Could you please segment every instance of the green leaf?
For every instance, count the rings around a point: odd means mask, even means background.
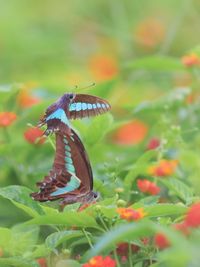
[[[108,113],[109,114],[106,114],[93,118],[91,122],[87,128],[86,135],[90,137],[87,140],[88,145],[92,146],[99,142],[105,135],[109,130],[110,126],[112,125],[113,119],[112,115]]]
[[[10,242],[11,236],[11,230],[7,228],[2,228],[1,226],[0,231],[0,247],[6,248],[7,247],[9,242]]]
[[[0,196],[1,196],[12,201],[13,204],[24,211],[32,217],[34,217],[38,215],[39,214],[44,214],[44,213],[41,207],[37,202],[33,201],[31,197],[30,196],[31,191],[27,188],[22,186],[13,185],[2,188],[0,188]]]
[[[56,267],[81,267],[81,265],[77,262],[73,260],[60,260],[56,265]]]
[[[51,249],[52,250],[62,243],[70,239],[75,238],[79,238],[84,235],[82,231],[76,231],[70,230],[72,231],[62,231],[54,233],[48,236],[45,242],[47,248]]]
[[[65,211],[67,212],[58,213],[56,216],[54,215],[49,214],[49,215],[38,216],[32,219],[25,223],[25,224],[30,225],[34,224],[41,225],[63,225],[68,226],[87,227],[97,228],[97,229],[101,230],[93,217],[89,215],[86,212],[82,211],[84,212]]]
[[[12,231],[12,237],[8,246],[7,245],[7,249],[11,255],[15,256],[19,255],[23,255],[32,251],[33,251],[34,247],[36,244],[38,240],[39,232],[39,227],[35,226],[25,226],[24,224],[20,224],[13,227],[11,231]]]
[[[147,213],[146,217],[151,217],[166,216],[170,216],[174,215],[178,216],[184,214],[186,212],[187,208],[181,205],[169,204],[155,204],[157,205],[147,206],[149,207],[144,207],[144,211]]]
[[[106,233],[102,236],[100,238],[98,241],[91,250],[86,253],[82,261],[86,261],[92,257],[96,255],[101,254],[105,249],[107,253],[108,253],[115,248],[116,244],[120,242],[126,242],[131,239],[132,240],[151,235],[154,231],[152,227],[153,224],[149,221],[149,222],[142,221],[144,222],[120,225],[120,226]]]
[[[128,242],[150,236],[158,232],[161,232],[165,234],[173,246],[180,247],[180,243],[184,249],[188,246],[188,242],[183,235],[175,230],[165,226],[158,225],[148,220],[143,220],[133,223],[129,223],[118,226],[101,236],[97,242],[92,249],[87,252],[83,257],[83,262],[87,261],[92,257],[96,255],[101,255],[105,250],[108,255],[110,251],[115,249],[117,244],[121,242]]]
[[[134,60],[133,62],[128,63],[125,67],[132,70],[139,70],[158,71],[167,71],[184,70],[184,67],[181,62],[180,59],[172,58],[173,57],[155,56],[148,56],[150,57],[146,57]]]
[[[19,267],[17,266],[22,267],[39,267],[39,265],[36,261],[32,261],[27,259],[23,259],[22,257],[12,257],[8,258],[0,258],[0,266],[6,266],[11,267],[9,266]]]
[[[37,258],[46,257],[49,253],[50,252],[45,245],[46,244],[41,244],[43,245],[39,245],[35,246],[35,250],[32,252],[31,253],[31,258]]]
[[[193,196],[193,192],[191,188],[190,188],[180,180],[172,178],[168,179],[162,179],[161,182],[170,190],[177,196],[186,203],[189,204],[190,204]]]
[[[64,212],[69,211],[76,211],[80,208],[81,204],[79,203],[74,203],[70,205],[66,205],[64,208]]]

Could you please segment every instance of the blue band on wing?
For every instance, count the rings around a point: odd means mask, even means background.
[[[71,149],[69,145],[68,141],[64,135],[63,141],[64,139],[65,147],[65,167],[67,171],[75,174],[75,169],[74,167],[72,158],[71,153]],[[72,137],[71,138],[72,140]]]
[[[67,171],[75,174],[75,169],[73,165],[69,163],[67,163],[66,162],[65,167]]]
[[[91,110],[93,108],[92,105],[93,104],[89,104],[87,105],[89,110]]]
[[[65,124],[69,126],[69,121],[66,115],[64,110],[60,108],[58,109],[47,117],[46,119],[47,121],[53,119],[58,119]]]
[[[73,176],[71,176],[70,180],[66,186],[62,188],[59,188],[55,191],[50,194],[50,196],[56,196],[61,195],[66,193],[71,192],[78,188],[79,187],[81,182],[80,181],[77,177]]]
[[[69,111],[79,111],[83,110],[83,111],[88,109],[89,110],[99,108],[109,108],[109,105],[107,104],[101,103],[103,104],[99,103],[94,104],[88,103],[84,103],[78,102],[76,103],[72,103],[69,108]]]

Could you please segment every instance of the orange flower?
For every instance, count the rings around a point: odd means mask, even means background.
[[[138,144],[143,141],[146,136],[148,131],[148,127],[146,124],[139,120],[136,119],[123,125],[119,128],[117,130],[114,134],[113,137],[114,141],[119,144],[124,145],[131,145]]]
[[[178,162],[177,160],[163,160],[165,159],[161,160],[157,165],[152,166],[148,169],[148,173],[151,175],[156,176],[168,176],[174,173],[177,166]]]
[[[17,116],[14,112],[0,112],[0,127],[5,127],[9,126],[16,120]]]
[[[191,53],[191,54],[183,56],[182,59],[183,66],[184,65],[187,67],[199,66],[200,64],[200,57],[197,55],[193,53]]]
[[[198,227],[200,227],[200,202],[193,204],[188,210],[185,218],[185,222],[187,226],[195,228]]]
[[[45,258],[39,258],[38,260],[37,258],[37,263],[38,263],[40,267],[48,267],[47,264],[47,262]]]
[[[151,195],[156,195],[160,192],[160,188],[154,183],[146,179],[138,179],[137,181],[137,185],[140,191],[144,193],[149,193]]]
[[[90,61],[90,69],[96,80],[107,80],[112,79],[117,75],[119,71],[118,69],[118,65],[116,61],[113,57],[106,55],[96,55],[92,57]]]
[[[150,139],[149,143],[147,145],[147,150],[151,150],[155,149],[160,146],[160,140],[157,138],[154,138]]]
[[[118,208],[117,211],[120,216],[121,219],[124,219],[128,221],[136,221],[143,218],[146,215],[143,209],[143,208],[134,209],[132,208]]]
[[[19,94],[17,99],[20,106],[20,107],[25,108],[27,108],[39,103],[41,101],[40,98],[39,98],[35,96],[31,95],[29,91],[25,89],[22,89]]]
[[[82,265],[82,267],[114,267],[116,266],[116,262],[111,257],[107,256],[104,258],[101,256],[96,256],[91,259],[90,259],[88,263]]]
[[[28,143],[35,144],[42,144],[44,143],[46,138],[43,135],[44,132],[40,129],[36,127],[31,127],[33,128],[28,128],[24,133],[24,137]]]
[[[146,47],[153,48],[158,45],[160,44],[164,37],[165,33],[165,28],[163,24],[158,20],[153,18],[149,18],[141,22],[137,25],[135,33],[135,37],[136,41]]]
[[[170,243],[168,239],[165,234],[161,233],[157,233],[154,238],[154,242],[156,246],[160,249],[162,249],[166,248],[170,246]]]

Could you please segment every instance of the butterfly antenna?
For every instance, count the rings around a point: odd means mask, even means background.
[[[79,91],[85,90],[92,87],[96,85],[96,84],[94,81],[93,83],[88,85],[84,87],[80,87],[79,89],[77,86],[76,90],[78,88],[78,90]]]

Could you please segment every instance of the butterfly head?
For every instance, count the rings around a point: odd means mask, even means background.
[[[94,192],[92,191],[88,194],[87,194],[84,200],[84,202],[89,203],[97,201],[99,197],[99,193],[98,192]]]
[[[76,95],[72,93],[67,93],[65,94],[61,97],[61,100],[66,103],[71,103],[74,99]]]

